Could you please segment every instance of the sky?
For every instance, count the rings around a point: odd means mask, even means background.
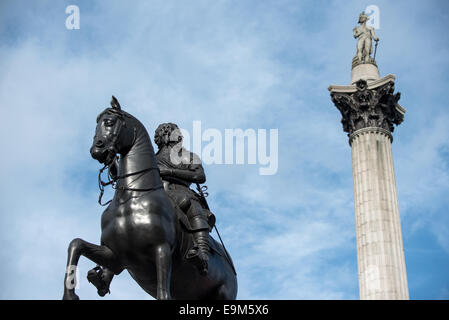
[[[449,299],[449,128],[449,112],[446,97],[449,86],[449,37],[447,33],[449,6],[447,1],[200,1],[54,1],[0,1],[0,105],[2,117],[0,140],[2,179],[0,188],[0,299],[61,299],[68,245],[74,237],[98,244],[100,237],[100,219],[103,208],[98,205],[97,173],[102,166],[89,155],[98,113],[108,106],[111,96],[116,96],[125,110],[138,118],[152,135],[158,124],[173,121],[189,132],[195,121],[201,121],[202,129],[278,129],[278,171],[273,175],[260,175],[258,164],[205,164],[210,207],[217,217],[217,226],[237,269],[239,287],[237,299],[359,299],[358,289],[351,150],[340,122],[341,116],[331,101],[327,87],[332,84],[347,85],[350,81],[351,63],[357,45],[351,34],[360,13],[369,5],[377,5],[380,15],[380,28],[375,31],[380,40],[376,55],[380,75],[395,74],[397,92],[401,92],[400,104],[407,110],[404,122],[394,130],[393,153],[410,299]],[[124,272],[113,279],[110,295],[100,298],[84,276],[96,264],[82,257],[79,264],[80,278],[77,293],[82,299],[152,299]],[[80,29],[66,29],[66,6],[74,4],[80,9]]]

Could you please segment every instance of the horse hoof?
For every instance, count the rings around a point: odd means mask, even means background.
[[[70,292],[65,292],[62,299],[65,300],[79,300],[79,296],[74,293],[69,291]]]
[[[87,277],[88,281],[94,285],[97,288],[97,292],[99,296],[103,297],[108,293],[110,293],[109,286],[103,279],[103,271],[100,267],[96,267],[88,272]]]
[[[158,293],[157,298],[157,300],[171,300],[170,294],[166,291],[161,291],[163,292]]]

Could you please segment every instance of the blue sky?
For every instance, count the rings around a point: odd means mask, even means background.
[[[404,122],[394,132],[393,150],[410,296],[414,299],[449,299],[449,140],[447,96],[449,67],[448,5],[446,1],[136,1],[72,1],[1,1],[0,6],[0,104],[3,122],[0,131],[2,182],[0,189],[0,299],[61,299],[67,247],[76,236],[98,244],[102,209],[98,204],[97,174],[100,166],[89,154],[97,114],[107,106],[113,93],[127,111],[139,118],[151,134],[158,124],[169,121],[189,130],[194,120],[200,120],[203,128],[279,129],[279,170],[275,176],[261,176],[256,165],[205,165],[210,194],[209,203],[217,216],[219,229],[238,271],[239,299],[358,299],[358,294],[351,158],[351,151],[340,123],[341,116],[331,102],[327,88],[331,84],[348,84],[356,44],[351,32],[361,11],[372,4],[380,8],[379,48],[376,56],[381,76],[396,74],[396,90],[402,92],[400,104],[407,109]],[[103,299],[150,299],[124,271],[111,285],[111,294]],[[83,299],[100,299],[84,275],[95,264],[81,257],[79,296]],[[67,30],[65,8],[71,4],[79,5],[82,24],[79,30]]]

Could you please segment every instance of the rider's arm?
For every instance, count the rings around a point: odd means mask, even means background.
[[[193,153],[188,154],[190,164],[178,166],[179,167],[167,166],[162,160],[158,164],[159,168],[161,177],[164,178],[172,177],[187,181],[192,183],[196,183],[203,184],[206,180],[204,170],[201,164],[201,161],[199,157]]]
[[[204,170],[201,164],[197,165],[189,165],[189,169],[170,169],[168,173],[170,175],[169,176],[181,179],[189,182],[203,184],[206,180]]]
[[[161,178],[168,177],[171,175],[171,170],[169,166],[167,166],[167,165],[162,159],[158,158],[158,164],[159,171]]]

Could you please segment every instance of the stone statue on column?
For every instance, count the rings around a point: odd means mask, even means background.
[[[361,24],[354,28],[353,31],[354,38],[358,39],[357,44],[357,48],[356,57],[358,63],[365,63],[374,62],[374,58],[370,56],[372,52],[372,40],[379,41],[379,39],[376,35],[373,27],[366,26],[366,22],[370,19],[363,11],[359,17],[358,23]]]

